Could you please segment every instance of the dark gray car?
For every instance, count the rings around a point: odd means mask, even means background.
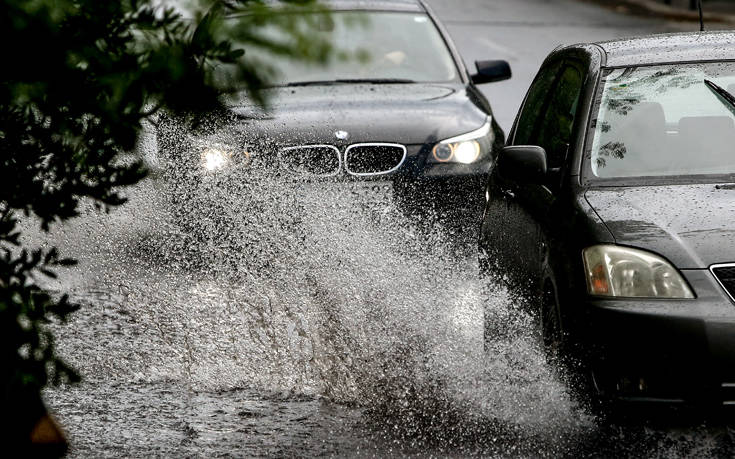
[[[529,295],[538,310],[545,343],[553,354],[576,358],[592,393],[607,399],[654,402],[735,405],[735,129],[735,33],[694,33],[654,36],[564,47],[552,53],[545,61],[528,92],[488,186],[488,198],[480,240],[481,264],[486,273],[497,267],[509,273],[514,286]]]
[[[489,104],[476,85],[510,78],[510,68],[505,61],[484,61],[476,63],[476,72],[469,72],[441,24],[421,0],[333,0],[325,3],[331,8],[330,22],[320,36],[339,50],[368,56],[363,60],[333,58],[323,65],[311,65],[270,54],[259,55],[257,49],[245,49],[247,57],[267,63],[278,71],[265,95],[271,103],[266,111],[246,95],[228,100],[228,112],[218,115],[215,123],[191,125],[180,119],[161,119],[157,131],[158,158],[176,212],[183,215],[191,210],[193,197],[227,189],[238,195],[240,183],[264,172],[288,180],[375,183],[388,183],[404,202],[418,201],[428,193],[461,206],[481,204],[483,185],[505,138],[493,115]],[[267,29],[261,33],[278,33]]]

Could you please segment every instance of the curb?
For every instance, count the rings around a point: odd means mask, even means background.
[[[592,2],[612,8],[621,7],[628,9],[630,13],[646,15],[654,15],[666,19],[676,21],[699,22],[699,14],[695,11],[685,10],[649,0],[618,0],[613,3],[608,0],[582,0],[588,2]],[[715,13],[704,11],[703,16],[705,27],[708,22],[735,24],[735,14]]]

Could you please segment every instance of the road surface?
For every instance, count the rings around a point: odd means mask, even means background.
[[[698,23],[676,23],[617,13],[612,10],[602,8],[596,4],[569,0],[429,0],[428,2],[449,30],[469,68],[474,68],[474,61],[486,59],[504,59],[510,62],[514,75],[512,79],[505,82],[485,85],[483,91],[491,102],[501,126],[507,131],[511,126],[525,92],[544,59],[555,48],[561,45],[604,40],[621,37],[647,34],[698,30]]]

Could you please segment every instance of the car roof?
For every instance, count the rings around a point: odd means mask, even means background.
[[[345,10],[389,11],[412,12],[425,12],[426,10],[424,6],[420,0],[328,0],[322,3],[331,9],[336,11]]]
[[[719,32],[707,32],[663,34],[603,41],[594,43],[603,50],[607,57],[605,66],[610,67],[686,62],[728,60],[735,60],[735,33],[726,31]]]

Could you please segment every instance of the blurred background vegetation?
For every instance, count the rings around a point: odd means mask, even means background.
[[[313,25],[303,21],[316,16],[298,14],[305,9],[328,12],[312,0],[262,0],[198,1],[187,12],[147,0],[0,0],[0,39],[4,44],[4,63],[0,72],[0,271],[0,359],[2,394],[2,439],[8,444],[46,443],[45,452],[59,455],[67,448],[48,417],[39,394],[44,385],[78,381],[78,375],[55,355],[54,338],[46,326],[52,320],[64,321],[79,308],[64,293],[45,290],[43,277],[55,277],[55,270],[76,263],[60,255],[55,248],[30,251],[24,248],[17,220],[31,217],[45,230],[77,215],[80,199],[91,199],[106,211],[125,202],[119,189],[137,182],[147,175],[142,161],[126,153],[134,150],[143,122],[160,110],[182,113],[204,113],[221,108],[223,94],[243,89],[260,104],[267,104],[260,91],[274,72],[248,61],[248,48],[315,62],[326,62],[332,50],[326,42],[315,41],[308,32]],[[251,25],[272,25],[283,30],[278,41],[251,31]],[[225,65],[231,78],[214,78],[216,67]],[[222,27],[225,17],[244,12],[238,22]],[[227,34],[237,33],[237,47]]]

